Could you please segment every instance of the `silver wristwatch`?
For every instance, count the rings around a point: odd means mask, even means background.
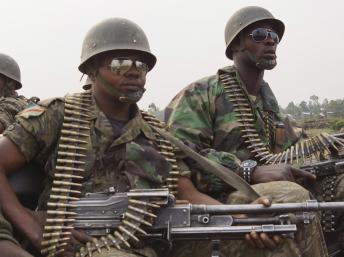
[[[249,160],[242,161],[240,165],[240,174],[243,179],[248,183],[251,184],[251,177],[252,173],[256,167],[257,166],[257,162],[255,160],[247,159]]]

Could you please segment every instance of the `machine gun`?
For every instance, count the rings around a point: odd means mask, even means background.
[[[124,193],[115,193],[111,191],[100,193],[90,193],[80,200],[71,202],[72,209],[68,218],[69,226],[85,231],[88,235],[95,236],[103,240],[96,243],[94,247],[89,246],[88,253],[111,245],[118,246],[122,243],[130,247],[129,241],[139,241],[143,239],[162,239],[171,244],[175,240],[212,240],[214,249],[219,249],[220,240],[242,239],[248,233],[254,231],[280,235],[284,237],[293,237],[300,224],[309,224],[319,210],[344,210],[344,202],[319,203],[312,200],[306,202],[298,203],[273,204],[269,207],[259,204],[217,205],[212,205],[180,203],[166,190],[135,190]],[[254,217],[236,217],[235,214],[254,214]],[[217,255],[214,250],[213,256]]]
[[[322,177],[329,176],[338,175],[344,173],[344,159],[331,159],[329,160],[328,160],[316,162],[301,166],[301,169],[303,169],[310,172],[315,175],[319,178],[321,179]]]

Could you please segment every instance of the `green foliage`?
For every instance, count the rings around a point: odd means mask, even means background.
[[[332,126],[333,130],[338,131],[342,128],[344,128],[344,119],[339,119],[341,120],[338,120],[332,124]]]
[[[164,121],[164,109],[160,110],[161,109],[154,104],[156,103],[151,103],[148,107],[148,108],[147,112],[153,115],[161,121]]]
[[[331,100],[325,99],[321,104],[317,95],[311,95],[308,101],[304,100],[298,104],[295,104],[292,100],[284,110],[282,107],[282,113],[291,114],[294,118],[299,120],[302,119],[308,119],[331,118],[344,118],[344,98],[342,99]]]

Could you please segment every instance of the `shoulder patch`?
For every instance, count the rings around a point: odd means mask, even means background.
[[[41,114],[45,112],[46,108],[42,106],[35,104],[29,104],[27,108],[17,114],[18,116],[26,118],[33,117],[37,117],[41,115]]]

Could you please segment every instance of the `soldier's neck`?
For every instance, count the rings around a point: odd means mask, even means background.
[[[118,120],[119,121],[128,121],[130,118],[130,112],[131,104],[121,102],[117,99],[112,96],[110,96],[107,94],[102,94],[100,91],[94,90],[93,93],[96,103],[99,108],[107,117]]]
[[[263,80],[264,74],[264,70],[258,69],[257,67],[253,67],[243,64],[235,64],[236,67],[241,79],[245,85],[248,92],[251,95],[257,96],[259,94]]]

